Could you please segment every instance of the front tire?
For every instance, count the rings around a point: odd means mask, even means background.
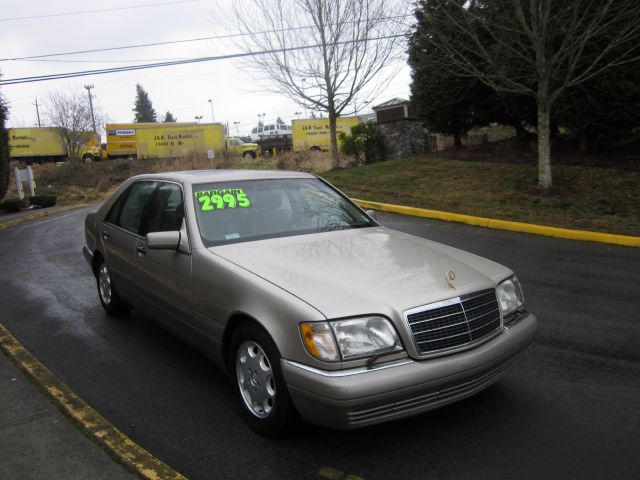
[[[94,159],[93,155],[89,154],[85,154],[82,158],[83,162],[86,163],[92,163]]]
[[[98,263],[96,271],[96,275],[98,294],[101,304],[106,313],[112,316],[118,316],[126,313],[129,309],[126,303],[122,300],[114,286],[110,276],[106,262],[101,258]]]
[[[256,157],[256,156],[255,152],[251,151],[247,151],[241,156],[246,159],[255,159]]]
[[[260,327],[255,324],[247,322],[240,325],[233,335],[230,346],[229,355],[229,369],[234,382],[236,393],[245,419],[254,430],[261,434],[269,436],[279,436],[290,428],[296,415],[294,407],[287,390],[280,366],[280,355],[275,345],[267,333]]]

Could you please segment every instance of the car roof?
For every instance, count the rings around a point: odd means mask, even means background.
[[[317,178],[312,174],[301,172],[273,170],[247,170],[241,169],[230,170],[221,169],[219,170],[201,170],[185,171],[167,172],[152,174],[145,174],[134,177],[136,179],[150,179],[176,181],[184,184],[188,184],[234,181],[253,180],[276,179]]]

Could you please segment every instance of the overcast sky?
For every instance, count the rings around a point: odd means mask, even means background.
[[[113,0],[108,2],[96,0],[59,0],[54,2],[41,0],[3,0],[0,16],[0,59],[199,38],[235,33],[230,18],[231,0]],[[140,83],[148,93],[160,120],[168,109],[180,121],[193,121],[196,115],[203,115],[203,121],[211,122],[211,98],[216,122],[229,122],[232,133],[237,132],[233,122],[239,122],[240,134],[246,134],[257,122],[259,113],[265,113],[266,122],[273,121],[279,116],[289,122],[301,108],[286,97],[261,92],[255,80],[238,61],[222,60],[203,63],[13,85],[0,86],[0,91],[10,103],[9,127],[37,126],[35,100],[44,103],[49,91],[73,89],[86,93],[83,85],[94,84],[92,94],[111,122],[132,122],[136,83]],[[197,57],[222,55],[241,52],[240,44],[227,39],[182,43],[167,45],[61,56],[36,60],[0,60],[0,70],[3,80],[15,78]],[[389,87],[375,99],[370,99],[374,106],[394,97],[409,98],[410,69],[404,63],[397,67]],[[70,15],[73,12],[130,7],[150,4],[146,7]],[[18,18],[48,15],[42,18],[16,19]],[[41,121],[45,122],[44,107],[41,111]]]

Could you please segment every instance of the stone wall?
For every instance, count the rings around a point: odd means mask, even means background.
[[[378,127],[384,136],[387,150],[387,155],[391,158],[395,158],[420,154],[425,152],[425,143],[422,122],[407,119],[388,123],[379,124]]]

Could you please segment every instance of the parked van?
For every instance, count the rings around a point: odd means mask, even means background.
[[[292,135],[291,126],[281,123],[277,123],[275,124],[261,124],[253,128],[250,135],[252,142],[257,142],[263,137],[283,135]]]

